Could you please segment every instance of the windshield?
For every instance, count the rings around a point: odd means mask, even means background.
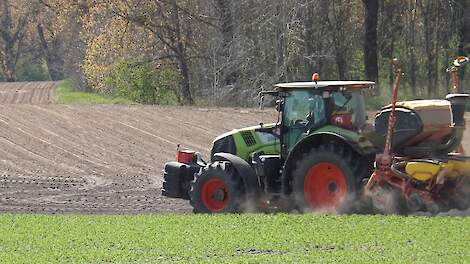
[[[326,123],[326,118],[324,101],[322,95],[315,91],[293,91],[286,97],[284,107],[284,117],[283,121],[285,125],[290,126],[299,125],[303,124],[304,125],[308,122],[307,118],[310,114],[314,116],[314,125],[318,125]]]

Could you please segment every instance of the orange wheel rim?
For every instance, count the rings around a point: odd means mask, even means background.
[[[206,182],[203,185],[201,193],[201,199],[204,205],[209,211],[214,212],[220,212],[225,208],[228,203],[228,194],[225,182],[219,179],[211,179]]]
[[[347,186],[346,179],[340,168],[333,163],[323,162],[311,167],[307,173],[304,182],[304,190],[305,200],[312,209],[333,212],[339,209],[346,197],[347,193]]]

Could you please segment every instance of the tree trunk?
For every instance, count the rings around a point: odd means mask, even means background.
[[[459,31],[460,39],[458,49],[458,55],[464,56],[468,56],[470,52],[470,15],[469,11],[470,7],[470,4],[468,0],[458,0],[459,5],[457,6],[460,10],[461,15],[460,20],[460,27]]]
[[[408,12],[410,16],[408,22],[409,25],[407,41],[407,51],[409,59],[409,70],[408,74],[410,77],[410,82],[411,90],[413,97],[417,97],[417,73],[418,67],[417,69],[416,50],[416,41],[415,37],[416,33],[416,29],[415,25],[416,21],[416,6],[413,1],[409,1]]]
[[[2,0],[0,8],[0,28],[1,26],[0,35],[0,53],[1,65],[4,77],[7,82],[12,82],[16,81],[16,60],[17,56],[15,52],[15,45],[18,41],[18,34],[13,33],[13,28],[11,15],[10,4],[8,0]]]
[[[14,48],[10,43],[6,43],[6,45],[3,45],[1,52],[2,64],[2,69],[5,81],[10,82],[15,82],[16,80],[16,62]]]
[[[378,65],[377,42],[377,30],[378,14],[379,4],[378,0],[363,0],[366,12],[365,25],[364,55],[365,73],[366,79],[376,82],[378,87]]]
[[[347,16],[351,14],[350,10],[344,7],[345,2],[341,1],[331,1],[332,6],[332,10],[333,21],[327,20],[333,33],[332,39],[334,50],[335,60],[337,68],[338,78],[340,80],[346,80],[349,78],[348,73],[348,61],[347,59],[350,53],[348,49],[350,48],[348,45],[346,37],[348,33],[346,32]]]
[[[48,69],[49,75],[50,80],[55,81],[61,80],[63,78],[62,67],[59,66],[57,62],[58,58],[56,58],[49,47],[45,37],[43,28],[41,24],[37,24],[37,31],[39,40],[43,55],[45,58]]]
[[[231,56],[231,48],[233,41],[234,35],[234,31],[232,11],[232,2],[228,0],[214,0],[218,8],[221,23],[222,45],[222,64],[219,71],[220,78],[219,79],[220,81],[219,86],[228,86],[234,84],[236,81],[236,73],[235,73]]]
[[[190,88],[189,71],[185,48],[181,36],[181,31],[179,17],[178,11],[179,12],[176,0],[172,0],[171,5],[172,3],[172,16],[171,16],[175,38],[176,44],[176,50],[175,54],[178,64],[181,76],[182,77],[180,87],[180,96],[181,94],[183,104],[190,104],[190,105],[194,103],[191,93]]]
[[[178,53],[176,54],[178,65],[180,70],[181,78],[182,76],[180,87],[180,92],[182,99],[183,104],[187,104],[192,105],[194,102],[191,93],[190,88],[189,71],[187,62],[186,57],[181,47],[178,47]]]
[[[435,20],[435,0],[431,0],[422,6],[423,10],[423,16],[425,39],[425,52],[426,56],[427,76],[427,96],[435,96],[437,89],[437,74],[438,70],[436,48],[436,32],[435,28],[436,24],[434,20]]]
[[[276,72],[279,82],[286,82],[288,78],[287,77],[287,27],[286,22],[287,24],[286,3],[283,1],[279,1],[281,2],[276,3],[276,8],[277,20],[278,22],[276,26],[276,62],[277,67],[276,68]]]
[[[305,0],[305,14],[303,20],[304,33],[303,36],[305,44],[305,55],[306,71],[305,75],[307,80],[311,80],[313,72],[317,72],[324,76],[328,75],[322,71],[323,69],[324,59],[327,55],[324,54],[325,50],[324,46],[325,38],[319,37],[328,33],[329,29],[326,25],[325,21],[328,21],[329,1],[322,1],[318,4],[316,1]]]
[[[339,46],[336,46],[335,51],[336,63],[337,67],[338,75],[339,80],[346,80],[348,79],[347,68],[347,63],[345,58]]]
[[[322,24],[320,28],[320,31],[317,31],[317,35],[315,38],[317,41],[316,51],[318,56],[316,64],[316,71],[321,74],[325,75],[324,71],[323,70],[325,62],[325,58],[328,54],[324,54],[328,48],[328,44],[325,45],[325,40],[318,36],[321,36],[328,33],[328,26],[325,25],[325,21],[328,21],[329,10],[330,6],[330,2],[328,1],[321,1],[320,3],[319,10],[320,14],[319,18]],[[324,55],[326,56],[321,56]]]
[[[305,56],[306,71],[305,75],[307,80],[310,80],[312,75],[314,71],[314,64],[318,57],[315,57],[315,53],[316,53],[314,45],[315,37],[313,17],[314,18],[313,10],[314,8],[314,3],[310,1],[306,5],[304,18],[303,19],[303,36],[305,44],[305,53],[304,58]]]
[[[460,20],[459,35],[460,41],[459,39],[458,52],[457,50],[459,56],[469,56],[470,52],[470,12],[469,14],[470,5],[469,0],[457,0],[457,6]],[[463,82],[465,75],[466,70],[460,70],[460,81]]]
[[[85,29],[84,20],[90,11],[87,0],[70,0],[70,10],[68,13],[66,24],[68,28],[67,31],[67,37],[63,37],[60,41],[64,42],[66,47],[70,47],[65,53],[63,58],[64,62],[62,67],[64,72],[66,72],[68,78],[70,78],[73,82],[73,87],[78,90],[88,92],[93,89],[88,85],[87,80],[83,71],[82,64],[85,59],[87,44],[86,40],[82,34]]]

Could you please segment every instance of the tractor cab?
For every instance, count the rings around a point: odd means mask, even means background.
[[[359,132],[366,124],[367,117],[364,100],[362,93],[363,89],[371,88],[374,84],[373,82],[359,81],[320,81],[318,82],[303,82],[279,84],[276,87],[277,95],[281,98],[280,103],[279,111],[282,116],[281,121],[283,147],[285,147],[286,153],[290,152],[297,143],[310,134],[326,126],[330,126],[353,132]]]

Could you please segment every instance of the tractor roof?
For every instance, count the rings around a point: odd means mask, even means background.
[[[375,84],[374,82],[366,81],[320,81],[316,82],[301,82],[287,83],[277,84],[275,87],[280,90],[301,89],[315,89],[334,90],[338,89],[353,90],[359,89],[372,88]]]

